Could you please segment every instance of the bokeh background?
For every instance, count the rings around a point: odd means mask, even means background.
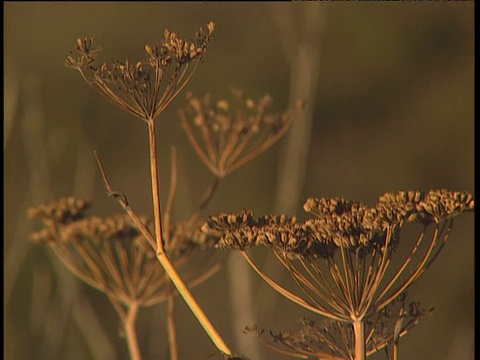
[[[254,99],[268,92],[274,97],[276,110],[283,110],[297,97],[307,98],[307,111],[278,144],[224,180],[207,212],[253,210],[259,215],[278,211],[303,216],[302,204],[307,197],[340,196],[373,204],[383,192],[405,189],[427,190],[441,188],[474,192],[474,2],[330,3],[315,2],[285,3],[153,3],[22,3],[6,2],[4,6],[4,354],[6,359],[128,359],[128,350],[119,335],[119,321],[104,295],[78,282],[45,248],[28,244],[27,237],[37,226],[26,218],[26,208],[59,197],[73,195],[95,201],[91,214],[105,215],[120,212],[117,202],[107,197],[90,152],[96,149],[101,155],[114,186],[128,195],[131,204],[141,213],[151,213],[146,127],[93,91],[84,83],[79,74],[63,65],[78,36],[92,35],[103,48],[103,59],[144,59],[144,44],[161,40],[166,27],[190,39],[199,27],[214,19],[218,34],[187,90],[199,95],[210,92],[214,98],[230,98],[230,87],[241,89]],[[472,214],[458,217],[449,242],[436,261],[408,294],[436,311],[401,341],[401,359],[474,359],[474,222]],[[224,269],[192,292],[232,349],[256,359],[288,359],[261,346],[253,336],[242,335],[243,326],[257,323],[263,328],[278,330],[295,326],[297,318],[310,314],[276,295],[232,253]],[[211,176],[197,158],[183,134],[176,111],[183,103],[183,93],[164,114],[158,129],[161,183],[169,184],[169,147],[177,146],[180,178],[174,217],[184,220],[202,193]],[[220,358],[209,339],[181,301],[177,301],[180,359]],[[168,359],[164,304],[142,311],[137,327],[145,359]],[[255,256],[273,271],[279,271],[264,249],[255,249]],[[248,312],[240,320],[238,315],[246,303]],[[383,353],[372,358],[385,359]]]

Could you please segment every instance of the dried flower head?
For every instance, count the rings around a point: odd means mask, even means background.
[[[82,199],[77,199],[73,197],[69,197],[67,198],[62,198],[47,204],[43,204],[37,207],[32,207],[27,210],[28,217],[32,219],[40,219],[43,221],[53,221],[60,224],[67,224],[71,222],[76,221],[85,217],[85,211],[90,207],[90,203]]]
[[[180,113],[182,124],[190,142],[201,159],[213,174],[221,178],[234,171],[244,164],[248,162],[278,141],[288,128],[291,122],[292,116],[291,110],[280,114],[268,112],[274,102],[270,95],[266,95],[257,101],[246,99],[242,91],[233,90],[235,107],[225,100],[212,101],[210,95],[206,95],[201,99],[188,94],[187,103]]]
[[[465,212],[474,211],[474,198],[467,192],[433,190],[426,193],[415,191],[403,191],[382,195],[375,206],[369,207],[361,203],[339,198],[308,199],[303,208],[316,216],[300,224],[286,216],[272,215],[255,220],[251,212],[245,211],[240,214],[224,214],[210,217],[201,230],[207,235],[206,239],[221,249],[228,248],[241,250],[243,255],[257,273],[277,291],[294,302],[315,313],[342,323],[355,324],[357,331],[378,314],[383,313],[416,281],[431,264],[447,241],[455,217]],[[282,287],[261,270],[248,255],[247,248],[260,244],[269,247],[289,272],[301,291],[299,295]],[[414,242],[401,240],[401,230],[405,225],[414,222],[420,224],[420,233]],[[404,259],[392,266],[392,259],[401,241],[411,249]]]
[[[95,38],[91,37],[79,38],[75,47],[77,58],[72,54],[66,58],[65,65],[78,70],[87,83],[108,97],[121,108],[141,119],[148,121],[154,121],[188,83],[201,62],[206,52],[209,43],[214,37],[215,23],[211,22],[205,28],[201,27],[197,32],[195,40],[187,41],[180,37],[179,33],[172,32],[167,29],[164,33],[164,38],[161,43],[146,44],[145,49],[147,57],[144,61],[132,62],[128,59],[109,62],[105,62],[100,65],[94,65],[101,48],[93,46]],[[162,90],[162,83],[170,67],[171,71],[166,85]]]
[[[29,217],[42,219],[44,228],[32,234],[31,240],[49,245],[66,266],[78,277],[91,286],[107,294],[112,301],[125,305],[134,303],[140,306],[150,306],[166,299],[170,291],[168,277],[158,262],[155,251],[144,237],[137,229],[128,215],[115,215],[104,217],[92,216],[86,217],[84,211],[89,205],[86,201],[69,197],[28,209]],[[172,241],[168,249],[172,262],[179,268],[184,269],[186,280],[196,285],[213,274],[212,269],[204,269],[200,272],[187,264],[187,257],[198,247],[191,230],[189,232],[180,225],[175,224],[170,228]],[[139,218],[149,229],[153,230],[153,221],[146,217]]]

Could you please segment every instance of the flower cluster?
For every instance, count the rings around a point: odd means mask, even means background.
[[[27,210],[27,214],[29,218],[35,218],[44,220],[50,220],[60,224],[67,224],[71,222],[76,221],[85,217],[85,211],[90,207],[90,203],[82,199],[79,199],[72,197],[62,198],[48,204],[43,204],[37,207],[32,207]]]
[[[66,58],[65,65],[78,70],[86,82],[108,97],[120,107],[139,118],[148,121],[157,118],[160,114],[180,92],[189,81],[207,50],[208,43],[213,39],[216,24],[209,22],[206,28],[201,27],[196,34],[196,39],[192,41],[185,41],[179,34],[166,29],[162,43],[146,44],[145,49],[147,57],[144,61],[132,62],[128,59],[109,62],[105,62],[98,66],[93,65],[102,48],[93,46],[95,38],[91,37],[79,38],[75,47],[78,56],[76,57],[72,54]],[[173,63],[173,69],[167,84],[162,91],[161,86],[167,70]],[[189,68],[192,62],[196,63],[194,69]]]
[[[444,190],[433,190],[426,193],[415,191],[403,191],[396,193],[387,193],[381,196],[375,206],[369,207],[359,202],[350,201],[343,198],[319,199],[309,198],[303,206],[306,211],[314,214],[316,218],[308,220],[304,223],[297,223],[294,219],[290,220],[284,215],[271,215],[254,220],[252,212],[245,211],[239,214],[222,214],[218,216],[211,216],[202,229],[219,248],[230,248],[243,250],[251,246],[263,244],[293,255],[314,256],[323,257],[334,253],[327,248],[346,248],[355,251],[359,248],[373,252],[385,243],[387,230],[396,230],[406,222],[418,221],[425,225],[450,219],[466,211],[472,211],[474,207],[474,199],[470,193]],[[283,219],[283,221],[272,221],[272,219]],[[391,240],[390,245],[394,246],[395,242]]]
[[[85,211],[90,204],[85,200],[69,197],[28,209],[28,216],[42,220],[44,227],[30,236],[31,241],[48,244],[64,263],[75,275],[88,284],[105,293],[112,299],[126,305],[133,302],[143,306],[149,306],[164,301],[170,291],[168,277],[156,258],[155,251],[144,236],[139,232],[128,214],[120,214],[104,217],[86,216]],[[179,267],[184,267],[189,253],[198,247],[192,234],[180,225],[174,224],[170,230],[173,241],[168,249],[173,262]],[[188,280],[198,283],[197,278],[205,279],[208,269],[200,273],[189,267],[185,275]],[[143,216],[139,219],[148,229],[153,230],[153,220]]]
[[[229,248],[241,250],[244,257],[256,272],[275,290],[293,302],[318,315],[325,317],[332,322],[333,327],[318,326],[307,321],[299,331],[272,334],[275,343],[294,351],[288,353],[297,356],[314,356],[327,359],[353,359],[360,353],[368,354],[397,341],[419,322],[422,317],[430,312],[421,310],[415,302],[406,307],[403,294],[420,277],[436,258],[448,238],[456,216],[474,210],[474,198],[467,192],[433,190],[426,193],[415,191],[404,191],[383,194],[375,206],[369,207],[361,203],[340,198],[321,199],[309,198],[303,208],[316,217],[302,223],[283,215],[271,215],[254,219],[252,212],[244,211],[239,214],[224,214],[210,217],[201,228],[206,235],[205,239],[221,249]],[[248,248],[256,245],[267,246],[291,275],[300,292],[287,290],[259,268],[248,254]],[[399,253],[397,261],[391,261],[400,242],[402,227],[414,221],[420,224],[420,233],[415,241],[404,242],[411,249],[405,253]],[[392,306],[401,303],[398,314],[391,315]]]
[[[190,142],[201,159],[213,174],[221,178],[234,171],[244,164],[248,162],[278,141],[288,128],[291,122],[292,116],[291,112],[277,113],[269,112],[274,100],[270,95],[265,95],[257,101],[245,97],[242,91],[233,90],[234,100],[235,105],[233,109],[229,102],[222,100],[213,102],[209,94],[200,99],[188,93],[187,98],[187,103],[180,113],[182,123]]]

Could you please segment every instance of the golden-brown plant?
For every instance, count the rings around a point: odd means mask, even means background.
[[[299,330],[271,333],[274,342],[265,342],[281,352],[302,358],[362,360],[382,348],[389,349],[397,360],[399,339],[414,327],[431,310],[422,310],[417,302],[406,303],[407,291],[434,261],[450,235],[454,217],[464,212],[473,211],[474,201],[470,193],[441,190],[427,192],[405,191],[384,194],[373,207],[340,198],[307,200],[303,209],[316,216],[302,223],[285,215],[270,215],[255,219],[251,211],[210,217],[199,230],[201,216],[222,179],[256,157],[277,142],[287,130],[292,120],[292,112],[271,113],[272,99],[268,94],[256,101],[245,97],[241,91],[233,90],[234,103],[223,100],[213,101],[209,95],[199,98],[187,93],[187,102],[179,112],[181,122],[190,143],[213,177],[198,205],[184,223],[173,223],[171,217],[177,181],[176,156],[173,151],[170,188],[165,209],[161,208],[157,158],[156,127],[158,118],[187,85],[203,60],[210,42],[214,38],[215,24],[211,22],[195,33],[195,40],[188,41],[167,29],[161,42],[145,45],[146,59],[139,61],[121,60],[96,64],[101,48],[94,46],[95,39],[91,37],[76,40],[75,53],[67,57],[65,64],[78,71],[86,83],[122,109],[147,124],[148,133],[153,219],[140,216],[130,207],[126,195],[113,189],[99,156],[94,153],[108,194],[119,202],[127,214],[104,217],[86,217],[84,213],[89,204],[82,200],[67,198],[29,210],[29,216],[43,220],[44,228],[32,235],[32,240],[48,244],[68,268],[79,278],[107,295],[121,319],[132,359],[141,359],[135,327],[138,309],[167,301],[167,321],[171,360],[178,360],[173,309],[175,292],[183,298],[222,355],[229,359],[243,358],[233,354],[191,294],[189,288],[203,281],[220,268],[217,261],[210,267],[195,267],[196,251],[214,247],[240,250],[247,262],[270,286],[287,298],[324,319],[320,321],[304,319]],[[288,290],[260,269],[246,251],[249,247],[261,244],[267,246],[291,275],[300,291]],[[405,242],[405,225],[415,222],[421,226],[413,245]],[[399,259],[399,246],[410,248],[406,257]],[[264,331],[255,326],[248,329],[262,335]]]
[[[156,121],[168,105],[173,101],[189,82],[200,64],[207,49],[208,44],[213,37],[215,26],[214,22],[209,22],[206,28],[200,28],[197,32],[195,41],[186,41],[177,33],[166,30],[161,44],[146,44],[147,59],[133,64],[129,60],[112,62],[105,62],[99,66],[94,63],[101,49],[93,46],[95,38],[87,37],[78,40],[75,49],[79,55],[76,59],[73,55],[67,57],[66,65],[77,70],[88,84],[108,97],[119,107],[147,123],[148,129],[150,170],[154,216],[154,239],[148,230],[128,204],[125,196],[121,196],[111,188],[99,158],[97,158],[105,183],[110,195],[114,195],[140,231],[155,248],[157,259],[164,268],[170,279],[186,302],[219,350],[226,355],[231,354],[230,350],[197,303],[176,270],[167,254],[165,247],[165,240],[162,222],[157,156],[156,133]],[[164,83],[168,75],[168,83]]]
[[[58,200],[28,209],[29,217],[41,220],[44,227],[31,235],[32,241],[48,245],[68,269],[84,282],[106,294],[120,318],[132,359],[141,359],[135,328],[138,311],[142,308],[158,304],[168,299],[172,292],[168,276],[159,264],[154,250],[145,237],[139,232],[129,216],[124,213],[105,217],[86,216],[85,211],[89,206],[89,202],[71,197]],[[208,268],[206,263],[201,263],[202,267],[196,266],[189,259],[192,252],[198,257],[198,244],[184,232],[182,224],[171,227],[170,238],[176,239],[169,244],[167,250],[175,268],[184,270],[183,275],[190,287],[200,284],[219,269],[219,262]],[[149,229],[153,223],[148,217],[139,218]]]
[[[316,217],[301,223],[284,215],[271,215],[254,219],[252,212],[244,211],[239,214],[223,214],[211,217],[201,228],[206,234],[206,241],[213,241],[217,248],[227,248],[239,250],[255,271],[274,289],[292,301],[312,312],[332,320],[342,336],[338,342],[331,337],[329,344],[323,337],[318,339],[324,346],[322,350],[307,351],[304,346],[312,340],[303,340],[293,346],[290,340],[277,336],[276,340],[287,344],[305,354],[321,357],[326,352],[343,359],[363,359],[368,355],[392,343],[395,359],[398,352],[398,339],[409,331],[426,312],[422,311],[411,311],[412,321],[402,321],[407,313],[404,302],[390,333],[386,336],[384,318],[391,305],[405,296],[405,292],[430,266],[444,246],[450,234],[455,216],[474,210],[474,199],[469,193],[443,190],[433,190],[426,193],[415,191],[403,191],[396,193],[387,193],[379,198],[379,202],[373,207],[341,198],[325,199],[308,199],[303,208]],[[301,296],[286,289],[261,270],[247,253],[247,248],[260,244],[269,247],[280,262],[289,272],[301,291]],[[416,240],[412,242],[401,238],[403,228],[411,222],[417,222],[421,228]],[[407,241],[410,248],[408,255],[401,261],[394,262],[398,246]]]
[[[267,95],[257,102],[244,98],[242,92],[234,91],[237,111],[231,116],[229,103],[221,99],[212,110],[206,97],[201,101],[189,94],[187,104],[179,113],[188,138],[196,152],[215,176],[196,209],[185,223],[172,223],[171,216],[177,180],[176,153],[172,153],[172,175],[166,207],[161,209],[157,157],[156,132],[157,119],[186,86],[202,62],[208,46],[214,35],[215,24],[211,22],[196,33],[194,41],[186,41],[177,33],[165,30],[163,42],[145,45],[146,59],[138,62],[127,60],[96,63],[101,48],[94,46],[95,39],[91,37],[79,38],[75,47],[76,56],[72,53],[66,60],[66,65],[78,71],[89,86],[106,96],[123,110],[146,122],[148,129],[150,169],[154,215],[153,221],[139,215],[130,207],[126,195],[113,189],[99,155],[94,152],[108,195],[114,197],[126,212],[125,216],[118,215],[104,218],[94,217],[61,221],[54,216],[57,212],[69,214],[78,205],[79,214],[83,214],[84,200],[64,199],[29,210],[31,216],[42,218],[46,229],[32,235],[34,239],[48,244],[74,274],[90,285],[106,293],[122,319],[132,359],[141,359],[135,332],[135,319],[139,307],[153,305],[167,299],[170,354],[172,360],[178,359],[173,308],[174,287],[186,302],[220,352],[228,358],[236,358],[193,297],[185,281],[192,274],[185,271],[179,276],[179,269],[192,269],[202,256],[191,256],[193,251],[206,249],[202,234],[198,230],[200,216],[211,199],[221,179],[272,146],[286,132],[291,120],[291,113],[269,113],[272,99]],[[195,271],[189,287],[202,282],[219,268],[218,260],[209,268],[204,261]],[[198,142],[198,133],[188,124],[192,109],[195,117],[193,122],[199,129],[203,143]]]

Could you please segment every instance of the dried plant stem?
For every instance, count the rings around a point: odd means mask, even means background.
[[[167,325],[170,360],[178,360],[178,346],[176,330],[175,313],[174,287],[171,281],[169,279],[168,288],[169,290],[167,296]],[[175,147],[171,147],[171,172],[170,187],[166,206],[164,214],[165,224],[165,231],[164,235],[165,239],[165,243],[167,247],[171,244],[170,232],[171,222],[171,216],[176,189],[177,181],[177,160]]]
[[[167,298],[167,319],[168,337],[170,357],[170,360],[179,360],[178,353],[178,345],[176,331],[176,327],[175,316],[174,312],[175,306],[173,294],[174,289],[172,283],[170,283],[169,288],[170,292]]]
[[[138,313],[138,309],[139,307],[137,303],[133,302],[128,305],[128,311],[126,315],[123,320],[124,327],[126,339],[128,346],[130,354],[130,360],[141,360],[141,356],[136,333],[135,326],[136,321]]]
[[[178,291],[219,351],[226,355],[231,355],[231,351],[196,301],[174,267],[164,250],[161,231],[156,233],[157,239],[157,243],[153,238],[149,231],[129,205],[127,201],[126,196],[114,191],[109,182],[102,164],[98,155],[94,152],[99,167],[109,196],[114,196],[130,217],[138,229],[151,245],[157,249],[157,258]],[[160,205],[158,174],[156,151],[155,149],[150,149],[150,155],[154,157],[149,164],[156,167],[151,170],[152,178],[152,187],[154,200],[154,204]],[[149,126],[150,144],[155,146],[155,126]],[[161,217],[160,208],[155,209],[156,216]],[[155,224],[156,229],[161,228],[161,224]],[[158,249],[156,243],[162,247]]]
[[[198,304],[189,290],[181,278],[165,253],[157,252],[157,258],[163,267],[177,289],[179,293],[187,304],[210,338],[219,350],[224,354],[231,355],[231,351],[223,340],[201,308]]]
[[[453,225],[453,219],[449,219],[444,226],[442,230],[439,229],[439,224],[435,227],[429,247],[417,266],[412,272],[407,279],[403,281],[403,284],[386,298],[376,304],[376,310],[379,311],[389,304],[394,299],[411,285],[415,281],[419,278],[428,267],[433,259],[437,256],[443,245],[447,241]],[[417,243],[408,260],[413,256],[424,237],[426,230],[425,228],[421,234]],[[442,246],[436,249],[436,253],[433,253],[434,249],[438,242],[441,235],[445,229],[446,226],[446,233],[442,241]],[[387,286],[378,298],[380,300],[391,287],[393,279],[397,279],[398,275],[397,274]],[[400,268],[403,272],[404,267]],[[400,273],[400,269],[397,273]]]
[[[153,118],[148,121],[149,144],[150,156],[151,184],[152,186],[152,195],[154,214],[155,227],[156,245],[157,256],[161,256],[165,255],[165,244],[163,239],[160,196],[159,186],[158,169],[156,149],[156,145],[155,122]]]
[[[221,352],[225,354],[231,354],[230,350],[198,304],[179,275],[165,252],[161,221],[161,210],[158,172],[156,146],[155,122],[153,119],[148,122],[150,157],[151,176],[152,188],[152,194],[154,209],[156,242],[157,246],[157,258],[163,267],[180,294],[214,343]]]
[[[283,287],[273,280],[267,275],[255,264],[246,251],[241,251],[242,255],[262,279],[268,283],[271,287],[284,296],[293,302],[301,306],[306,309],[323,316],[339,321],[345,321],[345,319],[338,316],[330,312],[318,307],[318,305],[312,305],[300,297],[289,291]]]
[[[365,360],[366,356],[365,349],[365,337],[364,324],[363,320],[359,319],[354,319],[353,323],[355,340],[355,360]]]
[[[198,219],[208,203],[211,199],[222,178],[218,176],[215,175],[206,191],[202,197],[196,211],[192,214],[187,223],[189,227],[190,226],[194,226],[193,225]]]
[[[164,236],[165,238],[165,243],[167,247],[170,245],[171,241],[170,237],[171,219],[173,204],[176,191],[177,181],[177,161],[176,148],[172,146],[171,151],[171,172],[170,187],[164,214],[165,224],[164,228],[165,228]]]

